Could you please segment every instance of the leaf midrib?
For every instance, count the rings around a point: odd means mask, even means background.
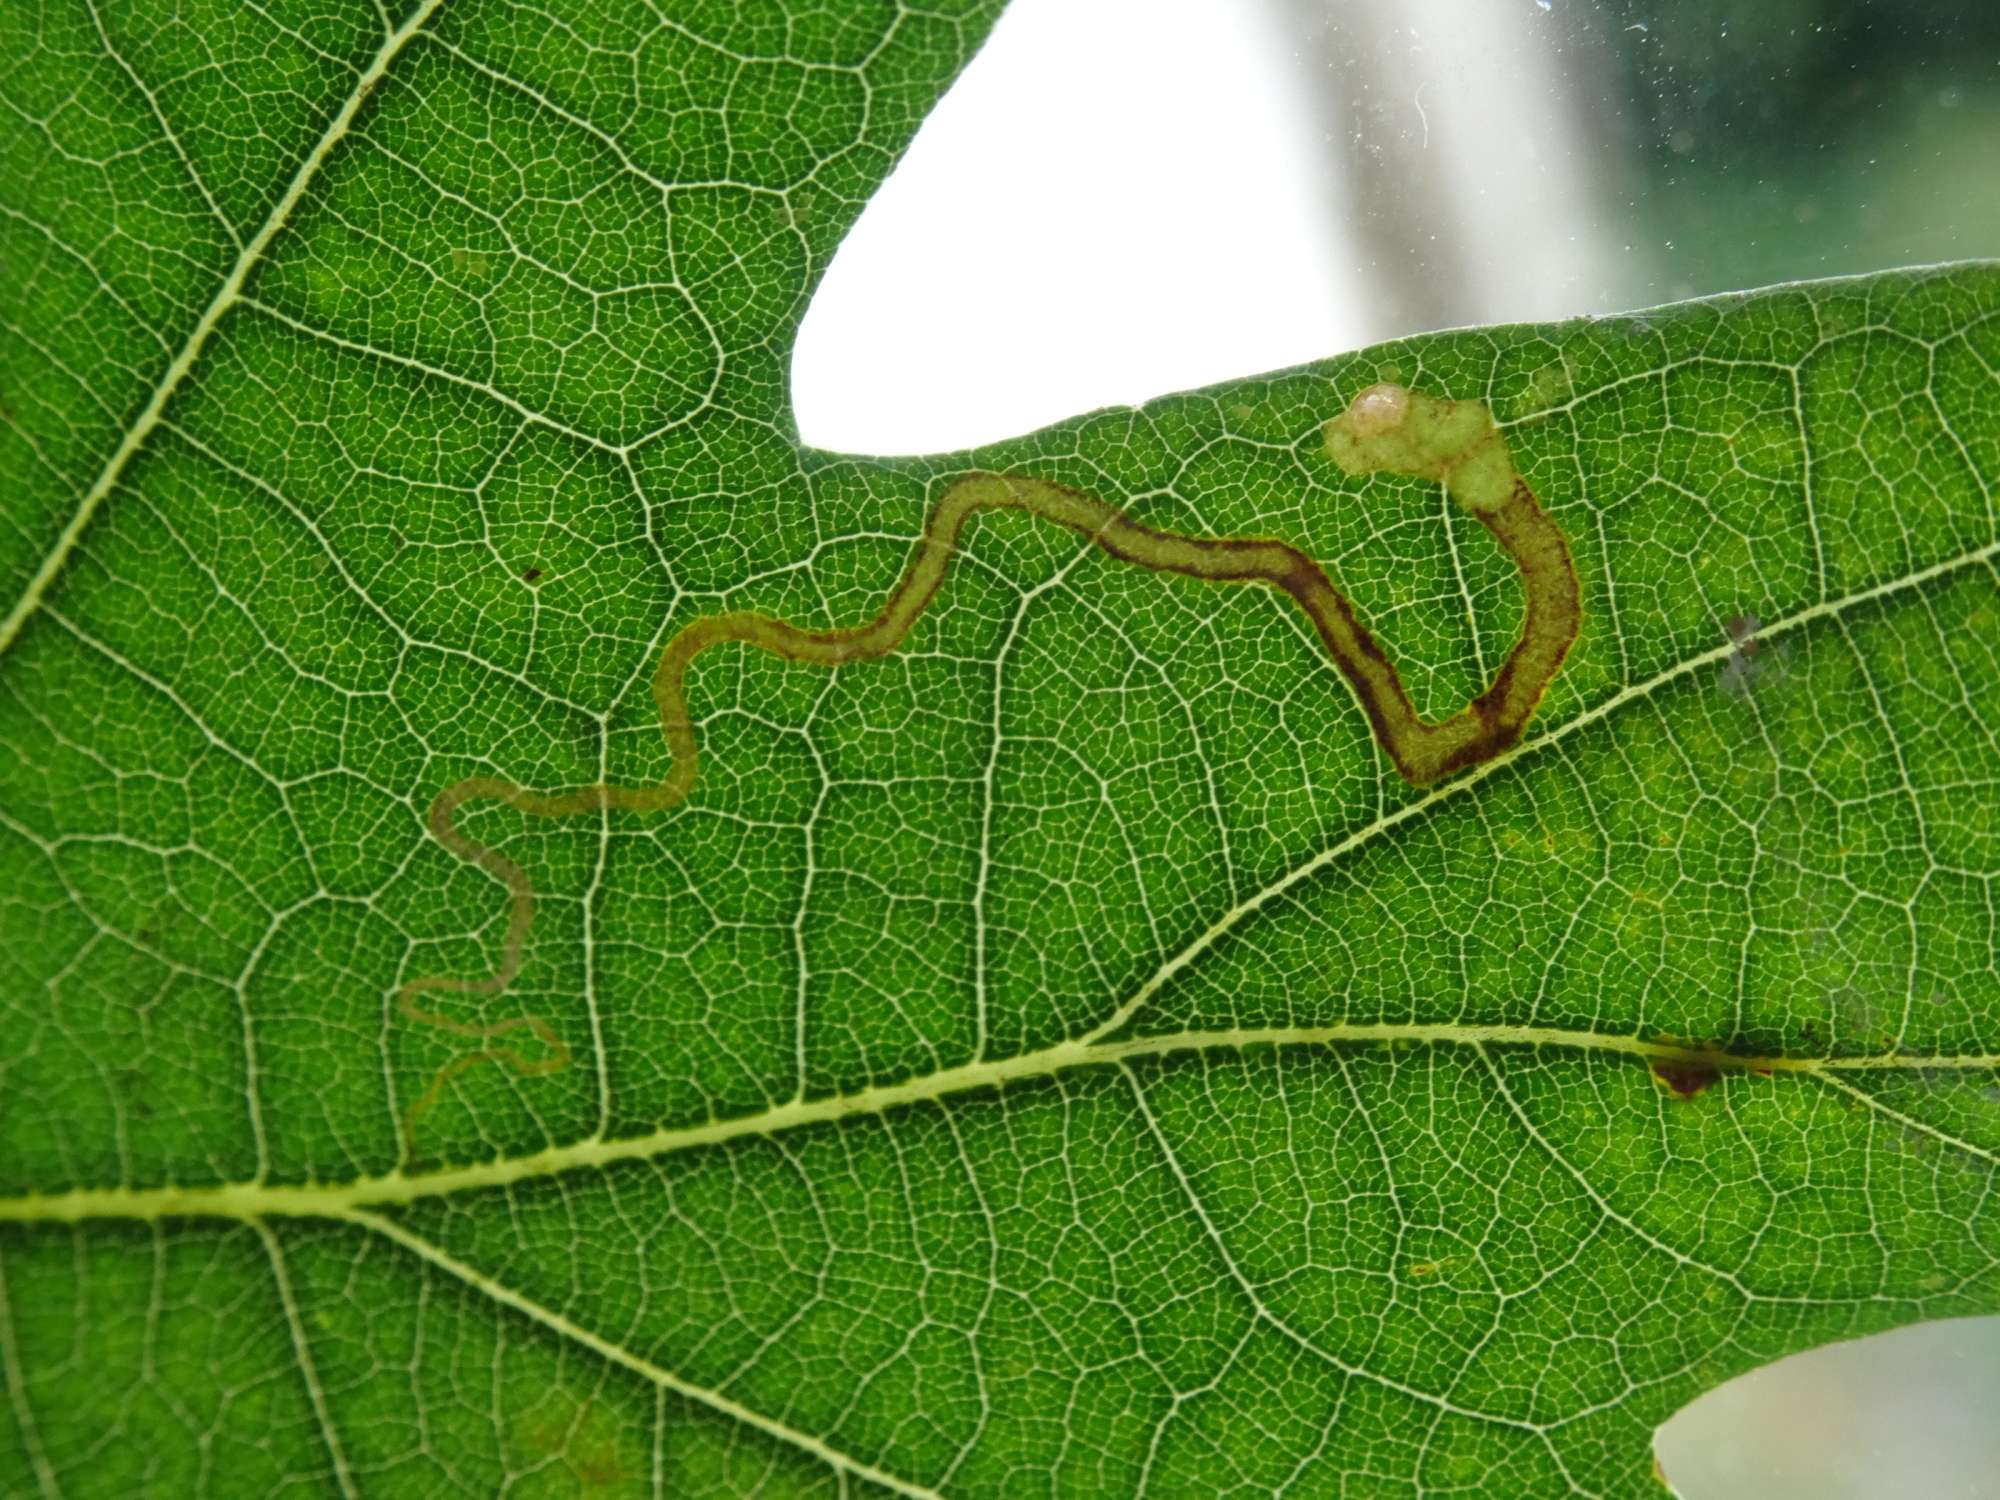
[[[849,1094],[794,1099],[759,1112],[611,1140],[600,1134],[530,1154],[431,1172],[391,1171],[338,1183],[275,1186],[260,1179],[200,1186],[77,1188],[0,1198],[0,1222],[73,1222],[93,1218],[152,1220],[193,1216],[253,1220],[269,1216],[346,1218],[361,1210],[674,1154],[679,1151],[895,1109],[952,1095],[1135,1058],[1209,1049],[1291,1045],[1434,1045],[1551,1047],[1670,1063],[1714,1063],[1716,1056],[1660,1039],[1552,1027],[1363,1023],[1320,1027],[1193,1031],[1118,1039],[1118,1035],[1162,988],[1247,917],[1329,864],[1529,756],[1700,670],[1727,660],[1737,645],[1727,640],[1637,683],[1345,836],[1240,902],[1168,959],[1101,1023],[1079,1037],[1004,1059],[980,1060]],[[1729,1057],[1729,1066],[1829,1076],[1843,1072],[1898,1070],[2000,1070],[2000,1054],[1921,1054],[1889,1053],[1841,1057]],[[1903,576],[1812,605],[1761,627],[1760,638],[1775,639],[1875,601],[1914,589],[2000,556],[1999,539]]]
[[[1338,1023],[1329,1026],[1192,1031],[1106,1042],[1074,1039],[998,1061],[975,1062],[856,1092],[787,1102],[758,1113],[610,1139],[595,1137],[526,1155],[428,1172],[393,1171],[340,1183],[293,1185],[245,1182],[198,1186],[84,1188],[0,1198],[0,1222],[34,1223],[208,1217],[247,1221],[272,1217],[349,1218],[358,1212],[475,1190],[506,1187],[571,1171],[605,1168],[856,1117],[868,1117],[970,1091],[1000,1088],[1085,1067],[1113,1066],[1180,1053],[1287,1046],[1429,1046],[1547,1048],[1634,1059],[1652,1065],[1704,1065],[1836,1080],[1840,1073],[2000,1070],[2000,1054],[1879,1054],[1828,1057],[1723,1054],[1659,1039],[1555,1027],[1445,1023]]]
[[[399,53],[444,2],[423,0],[401,26],[389,34],[367,68],[360,73],[338,112],[304,159],[255,235],[244,245],[227,275],[159,380],[147,402],[93,482],[4,620],[0,620],[0,655],[4,655],[38,609],[79,544],[90,522],[163,418],[168,403],[189,375],[224,316],[243,300],[243,289],[277,235],[283,230],[325,162],[349,132],[360,109]]]

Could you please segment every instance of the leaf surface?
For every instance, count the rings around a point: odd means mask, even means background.
[[[1698,1391],[1787,1351],[1920,1319],[2000,1310],[2000,907],[1999,271],[1973,266],[1807,285],[1594,322],[1441,334],[1069,423],[977,454],[879,462],[801,449],[786,404],[790,336],[834,245],[991,23],[994,5],[416,6],[7,9],[0,313],[0,1007],[0,1489],[12,1494],[554,1494],[1651,1493],[1650,1432]],[[737,644],[704,651],[685,682],[701,777],[680,806],[534,817],[489,796],[461,807],[455,833],[525,872],[534,912],[508,984],[509,885],[437,838],[432,799],[469,778],[552,792],[669,777],[653,668],[690,621],[749,610],[824,633],[874,618],[952,481],[978,469],[1069,487],[1164,533],[1283,540],[1322,564],[1434,720],[1477,695],[1523,628],[1521,574],[1434,482],[1342,473],[1320,427],[1382,379],[1492,407],[1516,463],[1570,543],[1583,631],[1519,744],[1422,790],[1400,779],[1305,616],[1280,594],[1135,567],[1029,512],[975,517],[934,600],[888,656],[826,670]],[[1017,207],[966,233],[1052,232]]]

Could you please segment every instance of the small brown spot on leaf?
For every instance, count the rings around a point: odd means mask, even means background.
[[[1652,1073],[1668,1090],[1674,1098],[1683,1100],[1692,1099],[1715,1083],[1720,1075],[1719,1069],[1711,1064],[1695,1060],[1657,1061],[1652,1064]]]
[[[523,571],[522,577],[525,582],[534,583],[542,577],[542,569],[537,566],[530,566]]]

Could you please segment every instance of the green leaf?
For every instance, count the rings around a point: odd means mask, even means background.
[[[1919,1319],[2000,1310],[2000,996],[1993,893],[2000,874],[2000,270],[1969,266],[1786,288],[1595,322],[1441,334],[1076,422],[974,455],[884,463],[801,449],[786,404],[789,339],[836,242],[990,24],[995,4],[460,6],[5,7],[0,275],[0,870],[0,1491],[70,1495],[1302,1492],[1645,1495],[1651,1430],[1701,1389],[1795,1349]],[[1420,790],[1400,778],[1304,613],[1280,592],[1135,567],[1031,509],[974,516],[939,591],[885,657],[828,670],[734,643],[703,650],[685,680],[701,775],[678,806],[575,792],[670,784],[653,670],[690,622],[747,611],[823,633],[877,616],[939,501],[973,470],[1114,508],[1160,533],[1281,540],[1321,563],[1432,720],[1478,695],[1524,627],[1520,570],[1434,482],[1336,468],[1321,426],[1376,380],[1486,405],[1574,558],[1583,629],[1520,741]],[[471,778],[546,795],[469,796],[434,828],[432,799]],[[966,233],[1051,233],[1019,206]]]

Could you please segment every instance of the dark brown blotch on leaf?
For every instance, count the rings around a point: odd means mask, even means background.
[[[1652,1064],[1652,1073],[1668,1090],[1675,1099],[1693,1099],[1719,1080],[1720,1069],[1712,1064],[1691,1060],[1681,1061],[1657,1061]]]

